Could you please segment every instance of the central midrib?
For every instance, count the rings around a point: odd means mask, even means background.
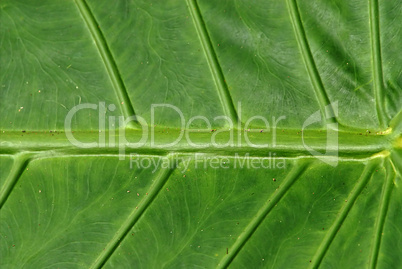
[[[192,131],[188,133],[188,139],[186,134],[175,129],[158,129],[154,133],[154,143],[151,145],[151,136],[149,132],[146,143],[132,147],[125,145],[125,140],[121,140],[124,135],[129,142],[139,142],[144,134],[140,131],[130,130],[120,134],[118,130],[104,131],[77,131],[72,133],[73,137],[78,141],[86,143],[91,142],[98,142],[102,135],[106,144],[93,145],[86,148],[74,145],[73,141],[69,141],[64,132],[51,131],[43,132],[9,132],[5,131],[0,134],[1,147],[0,154],[13,154],[21,152],[48,152],[68,155],[103,154],[122,155],[132,153],[154,155],[165,155],[172,152],[183,153],[202,153],[226,156],[245,155],[260,157],[285,157],[308,156],[312,155],[308,148],[324,153],[330,151],[341,157],[368,157],[379,152],[392,149],[395,135],[391,133],[353,132],[349,133],[341,132],[337,133],[338,139],[338,145],[326,145],[327,135],[325,131],[307,131],[303,134],[300,130],[278,130],[270,132],[251,132],[235,130],[229,131],[216,130],[208,131]],[[182,134],[181,140],[174,144],[168,145],[175,140]],[[231,145],[222,146],[230,140],[231,134],[233,137]],[[211,144],[214,136],[217,144]],[[110,140],[116,142],[111,144]]]

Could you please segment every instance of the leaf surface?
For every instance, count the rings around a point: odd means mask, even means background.
[[[0,266],[7,268],[164,268],[226,268],[400,268],[402,245],[401,141],[402,121],[401,35],[400,30],[402,5],[397,1],[370,0],[366,1],[245,1],[168,0],[164,1],[48,0],[2,0],[0,4],[1,41],[0,136]],[[336,135],[336,144],[327,144],[330,136]],[[132,121],[125,127],[121,122],[130,117]],[[147,137],[141,146],[132,146],[143,138]]]

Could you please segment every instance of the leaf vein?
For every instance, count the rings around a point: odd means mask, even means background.
[[[277,191],[274,192],[256,214],[249,223],[243,232],[238,238],[229,250],[228,254],[222,259],[218,265],[218,268],[227,268],[231,263],[247,242],[253,235],[258,228],[262,223],[267,216],[271,211],[280,201],[298,178],[302,175],[307,168],[311,160],[307,160],[302,162],[294,168],[293,168],[285,179],[284,182]]]
[[[210,68],[213,78],[218,90],[218,95],[222,105],[225,113],[232,121],[234,126],[240,123],[240,120],[237,113],[229,90],[223,74],[222,69],[220,65],[215,51],[213,47],[211,39],[208,33],[207,29],[196,0],[186,0],[193,21],[207,59],[208,64]]]
[[[380,128],[385,128],[386,120],[384,102],[384,88],[383,77],[382,62],[381,51],[380,32],[379,19],[378,0],[370,0],[370,9],[369,13],[370,27],[370,32],[372,52],[372,63],[374,83],[374,89],[376,105],[377,114],[380,125]]]
[[[162,169],[155,180],[153,184],[150,188],[146,197],[140,202],[136,208],[134,208],[126,220],[110,241],[106,246],[104,251],[98,256],[90,268],[101,268],[109,259],[113,254],[117,248],[144,213],[154,200],[169,178],[175,169],[177,167],[172,167],[170,168]],[[173,158],[173,155],[171,155],[166,158]]]
[[[97,22],[88,5],[85,0],[75,0],[76,5],[88,28],[99,52],[117,96],[118,97],[119,105],[123,113],[126,118],[130,117],[135,116],[135,112],[122,78],[112,53],[102,32]],[[135,127],[134,125],[129,127]]]
[[[8,176],[0,193],[0,209],[1,209],[11,193],[14,187],[18,181],[21,177],[29,163],[30,163],[32,154],[26,153],[19,153],[21,154],[17,154],[14,158],[14,163],[12,168]]]
[[[296,39],[303,57],[304,62],[315,92],[320,108],[323,120],[333,123],[337,123],[337,119],[324,86],[315,62],[308,42],[297,3],[296,0],[289,0],[287,1],[289,13],[296,37]]]
[[[370,268],[376,268],[381,242],[383,230],[385,222],[392,191],[393,189],[393,181],[396,174],[392,173],[391,160],[388,161],[386,166],[387,176],[386,181],[384,185],[381,197],[381,202],[378,214],[377,221],[375,228],[374,243],[371,255]]]
[[[311,260],[312,262],[310,268],[318,268],[322,261],[335,237],[342,225],[347,216],[354,205],[358,197],[370,179],[374,169],[378,166],[378,160],[381,158],[374,158],[369,161],[362,173],[357,184],[349,195],[344,205],[339,212],[337,217],[318,248],[314,256]]]

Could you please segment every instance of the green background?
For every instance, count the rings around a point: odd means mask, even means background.
[[[0,0],[0,113],[0,267],[5,268],[211,268],[215,267],[258,268],[402,268],[402,191],[401,186],[402,142],[401,2],[396,0],[327,0],[323,1],[263,0],[169,0],[163,1],[117,0]],[[107,110],[84,109],[74,114],[71,127],[74,137],[83,142],[98,142],[105,135],[106,146],[81,148],[69,142],[65,132],[65,120],[69,111],[78,104],[106,104]],[[124,128],[119,124],[118,116],[141,116],[154,131],[155,145],[148,140],[141,148],[127,148],[119,154],[127,141],[138,142],[143,134],[137,122]],[[163,103],[173,105],[180,109],[186,122],[192,117],[201,116],[210,121],[211,127],[199,118],[185,128],[195,146],[184,138],[170,148],[165,145],[180,136],[181,123],[177,113],[169,108],[156,108],[152,123],[151,105]],[[141,162],[182,160],[175,165],[146,169],[133,165],[133,159]],[[195,155],[226,162],[228,168],[204,167],[193,159]],[[268,157],[284,166],[273,165],[268,168],[234,166],[240,162],[258,162]],[[326,148],[327,128],[337,126],[337,145]],[[320,120],[302,132],[303,125],[316,111]],[[245,126],[253,116],[265,117],[271,126],[268,131],[258,118]],[[315,158],[303,143],[315,150],[330,157]],[[106,119],[106,127],[98,126],[101,117]],[[273,128],[273,122],[282,116],[286,117]],[[232,134],[235,144],[225,147]],[[213,136],[218,146],[210,144]],[[256,146],[247,144],[247,137]]]

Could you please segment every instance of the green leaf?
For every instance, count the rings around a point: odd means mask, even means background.
[[[402,5],[397,0],[247,1],[168,0],[164,1],[48,0],[1,0],[0,5],[0,98],[0,268],[194,268],[266,268],[400,268],[402,264],[402,195],[401,182],[402,160],[402,92],[400,16]]]

